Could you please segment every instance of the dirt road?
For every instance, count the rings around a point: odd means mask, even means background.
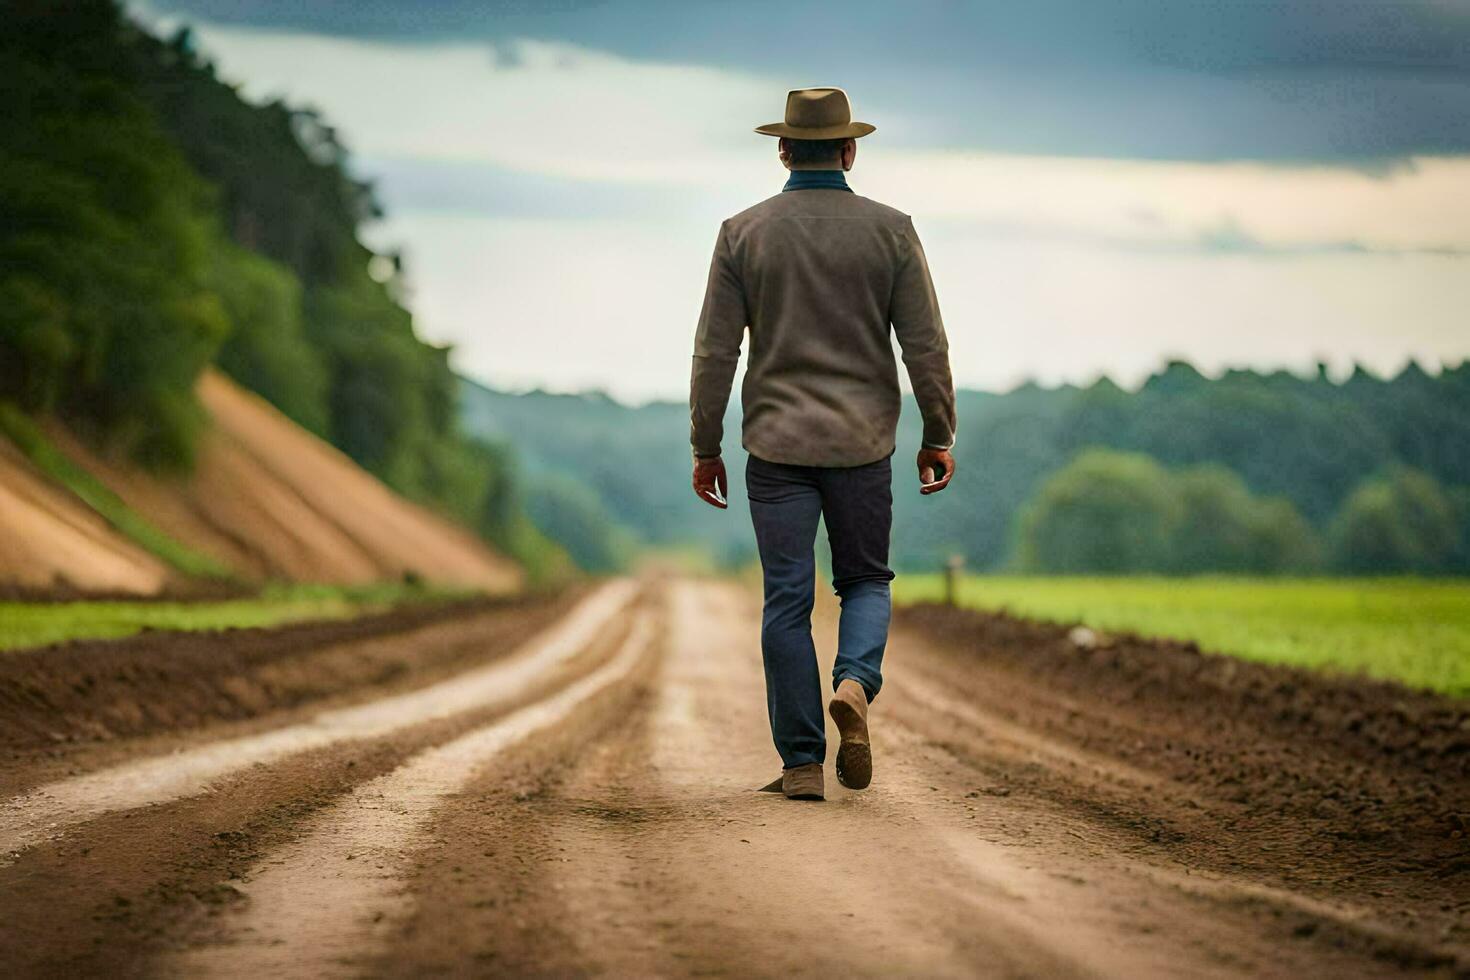
[[[46,687],[44,659],[4,665],[17,717],[62,703],[51,731],[38,721],[8,725],[0,825],[0,962],[10,976],[830,975],[985,976],[1454,976],[1470,972],[1470,865],[1461,820],[1469,805],[1461,707],[1408,696],[1385,722],[1365,708],[1343,736],[1319,731],[1325,711],[1281,711],[1279,689],[1208,681],[1216,661],[1204,658],[1196,698],[1173,697],[1147,652],[1069,652],[1044,628],[915,614],[899,619],[883,695],[874,705],[875,785],[860,794],[830,784],[827,803],[797,803],[755,792],[779,767],[765,729],[756,598],[735,584],[697,580],[612,582],[558,602],[504,606],[317,634],[310,630],[223,637],[220,676],[187,685],[163,672],[150,692],[148,639],[46,654],[67,667],[66,689]],[[76,700],[78,660],[98,663],[89,682],[122,711]],[[1349,694],[1306,684],[1312,704],[1335,705]],[[830,610],[823,608],[820,646],[831,654]]]

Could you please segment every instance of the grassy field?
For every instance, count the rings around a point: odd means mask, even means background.
[[[71,639],[121,638],[146,630],[194,631],[273,626],[306,620],[343,619],[385,610],[403,602],[446,600],[467,594],[405,585],[387,584],[357,587],[305,586],[275,586],[249,598],[194,602],[90,601],[48,603],[0,602],[0,650],[40,646]]]
[[[1470,582],[1399,579],[1377,580],[1299,580],[1216,578],[1037,578],[970,576],[962,580],[959,599],[964,605],[1059,623],[1081,622],[1097,629],[1195,641],[1205,650],[1259,660],[1345,673],[1361,673],[1460,696],[1470,696]],[[943,587],[941,576],[900,576],[895,583],[895,600],[901,603],[941,599]]]

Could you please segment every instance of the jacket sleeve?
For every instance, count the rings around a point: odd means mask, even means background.
[[[948,343],[924,251],[910,219],[905,219],[900,264],[890,305],[890,319],[902,350],[902,356],[923,422],[923,445],[928,448],[947,449],[953,447],[956,427],[955,397],[948,354]]]
[[[747,314],[744,291],[729,244],[726,226],[722,223],[711,263],[706,293],[695,337],[690,390],[691,444],[695,455],[704,457],[720,455],[723,432],[723,421],[747,323]]]

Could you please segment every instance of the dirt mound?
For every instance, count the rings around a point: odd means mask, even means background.
[[[0,582],[23,589],[54,589],[58,587],[81,591],[144,594],[161,592],[172,578],[170,570],[160,561],[131,542],[68,493],[48,482],[9,442],[0,437],[0,546]]]
[[[200,446],[196,468],[187,479],[160,478],[91,450],[57,422],[47,423],[46,434],[60,450],[113,491],[131,508],[174,539],[225,564],[244,579],[355,583],[395,579],[411,574],[433,581],[506,592],[521,585],[521,570],[465,530],[399,497],[344,455],[294,424],[264,401],[211,370],[200,379],[199,395],[215,422]],[[168,571],[104,524],[70,494],[50,489],[48,501],[54,517],[48,522],[9,506],[0,526],[0,579],[31,587],[62,586],[155,595],[168,585]],[[38,493],[13,464],[0,471],[0,499]],[[65,537],[52,526],[58,524],[89,530],[90,535]]]

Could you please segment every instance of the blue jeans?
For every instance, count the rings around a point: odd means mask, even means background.
[[[891,457],[858,467],[826,468],[773,463],[751,456],[746,469],[746,486],[763,570],[764,603],[761,639],[772,736],[785,768],[825,762],[824,699],[810,626],[815,592],[814,544],[819,517],[825,519],[833,562],[833,586],[841,601],[838,648],[831,686],[850,678],[861,684],[871,702],[882,686],[881,667],[890,620],[890,582],[894,576],[887,564],[892,515]]]

